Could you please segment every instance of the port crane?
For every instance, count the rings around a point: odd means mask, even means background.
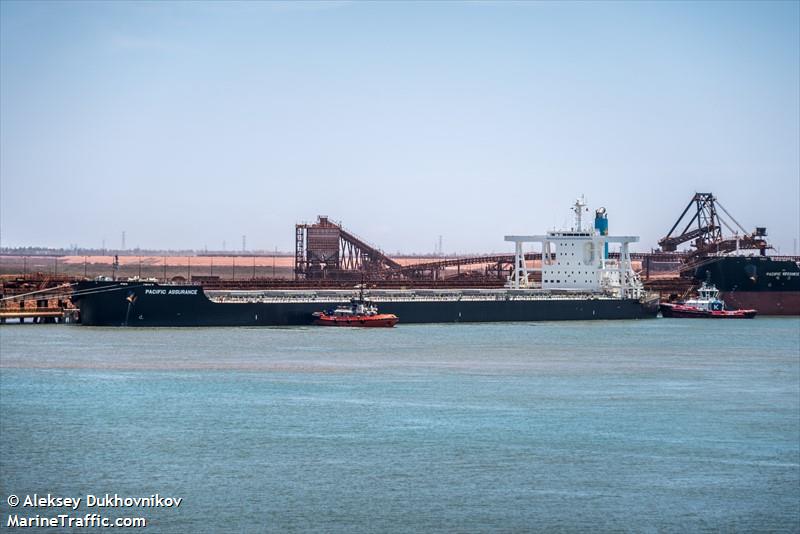
[[[756,249],[763,255],[769,246],[766,241],[766,228],[758,227],[752,232],[747,232],[713,195],[713,193],[695,193],[675,223],[665,237],[658,241],[662,252],[675,252],[680,244],[692,241],[691,245],[695,250],[688,253],[687,260],[699,258],[708,254],[718,252],[724,253],[740,249]],[[673,234],[685,218],[693,206],[694,213],[680,233]],[[723,226],[733,233],[734,237],[724,238],[721,231]],[[720,216],[717,207],[724,213],[737,228],[733,228],[727,221]]]

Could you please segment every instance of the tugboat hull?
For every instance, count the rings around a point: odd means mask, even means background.
[[[753,319],[756,315],[758,311],[753,309],[725,310],[706,310],[690,306],[662,303],[660,309],[663,317],[668,318],[705,318],[728,319]]]
[[[316,318],[314,324],[320,326],[357,327],[392,327],[396,325],[399,320],[395,315],[389,314],[377,314],[379,315],[367,316],[337,317],[335,316],[322,315]]]

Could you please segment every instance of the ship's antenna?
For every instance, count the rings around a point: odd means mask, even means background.
[[[584,195],[580,195],[582,196],[576,200],[574,206],[572,208],[575,214],[575,231],[582,231],[582,213],[587,204],[585,203]]]

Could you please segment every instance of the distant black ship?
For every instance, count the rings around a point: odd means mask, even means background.
[[[720,291],[720,296],[731,308],[756,309],[760,315],[800,315],[800,268],[797,257],[768,256],[767,251],[773,247],[767,243],[767,227],[757,227],[750,233],[735,220],[712,193],[698,193],[694,194],[675,223],[665,237],[658,240],[663,252],[675,252],[679,244],[691,243],[692,250],[686,254],[681,272],[683,276],[693,277],[698,282],[710,282]],[[732,236],[724,237],[722,233],[723,226],[736,233]],[[723,219],[718,209],[728,217]],[[688,219],[687,225],[681,224]]]
[[[442,289],[370,290],[369,298],[383,313],[396,315],[402,324],[419,323],[625,319],[655,317],[658,312],[658,300],[645,294],[642,284],[632,268],[628,245],[639,238],[630,236],[616,237],[605,235],[605,210],[599,210],[594,228],[582,228],[581,217],[585,204],[579,200],[575,205],[576,223],[571,229],[551,232],[540,236],[507,236],[506,240],[516,243],[514,270],[505,289]],[[195,285],[163,285],[154,281],[133,279],[125,281],[102,280],[81,282],[75,287],[71,299],[80,309],[81,322],[86,325],[111,326],[251,326],[310,325],[315,319],[315,312],[347,304],[355,295],[354,291],[313,290],[257,291],[211,291]],[[543,254],[542,266],[527,268],[522,243],[541,243]],[[619,258],[610,260],[607,252],[608,243],[620,244]],[[535,284],[530,275],[534,272],[541,273],[541,283]]]
[[[736,308],[750,308],[758,310],[760,315],[800,315],[800,266],[795,258],[765,256],[761,255],[744,256],[738,255],[727,255],[715,257],[710,257],[694,270],[694,278],[699,281],[710,280],[720,291],[720,297],[729,305]]]

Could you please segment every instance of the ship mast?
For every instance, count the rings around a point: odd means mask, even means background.
[[[576,200],[574,205],[572,209],[575,214],[575,225],[574,230],[579,232],[582,231],[582,213],[587,204],[583,195]]]

